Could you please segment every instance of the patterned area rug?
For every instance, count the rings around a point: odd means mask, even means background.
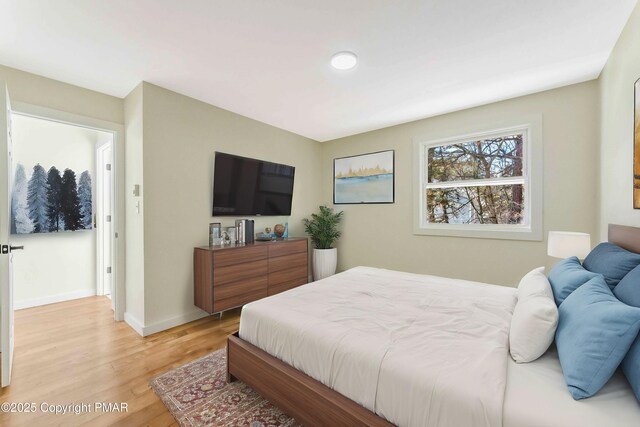
[[[222,349],[156,377],[150,381],[150,385],[182,427],[209,426],[287,427],[300,426],[300,424],[262,397],[250,387],[239,381],[228,384],[226,380],[226,349]]]

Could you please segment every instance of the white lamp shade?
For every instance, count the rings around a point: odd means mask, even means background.
[[[547,255],[552,257],[561,258],[567,258],[573,256],[583,259],[587,256],[591,249],[591,244],[590,235],[586,233],[557,231],[550,231],[548,235],[548,242]]]

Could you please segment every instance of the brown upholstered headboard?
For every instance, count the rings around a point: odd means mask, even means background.
[[[609,224],[608,229],[608,241],[625,249],[636,253],[640,253],[640,228],[628,226]]]

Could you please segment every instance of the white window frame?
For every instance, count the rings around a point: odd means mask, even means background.
[[[415,138],[414,144],[414,234],[479,238],[542,241],[542,194],[543,190],[542,163],[542,116],[537,116],[518,124],[507,126],[493,127],[488,130],[437,139]],[[427,150],[432,147],[465,142],[522,133],[524,142],[523,153],[523,176],[502,178],[456,181],[452,183],[427,183]],[[426,219],[426,189],[475,185],[497,185],[524,184],[525,224],[453,224],[429,223]]]

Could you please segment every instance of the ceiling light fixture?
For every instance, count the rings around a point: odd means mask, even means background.
[[[347,51],[343,51],[335,54],[331,57],[331,65],[335,68],[339,70],[347,70],[351,69],[355,67],[358,59],[356,54],[352,52]]]

